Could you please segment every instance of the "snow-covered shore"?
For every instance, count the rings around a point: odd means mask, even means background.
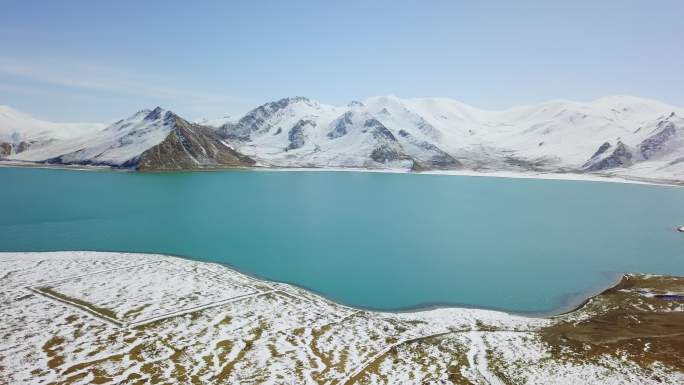
[[[422,171],[418,172],[409,170],[384,169],[347,168],[333,167],[329,168],[323,167],[318,168],[306,167],[284,167],[280,168],[276,167],[257,167],[250,169],[255,171],[276,172],[356,172],[423,175],[462,176],[503,178],[514,179],[564,180],[573,181],[580,181],[633,184],[654,185],[662,185],[678,187],[684,186],[684,181],[653,178],[643,178],[605,174],[568,173],[535,172],[493,171],[457,170],[438,170]]]
[[[221,265],[159,255],[79,251],[39,253],[0,253],[1,302],[0,383],[116,383],[142,381],[177,383],[312,383],[354,384],[359,383],[492,383],[677,384],[684,380],[684,366],[678,366],[678,356],[664,356],[659,352],[649,353],[648,346],[661,330],[642,329],[658,315],[669,326],[684,313],[684,306],[677,299],[684,291],[684,280],[653,276],[627,276],[615,287],[591,299],[579,310],[551,318],[524,317],[496,311],[458,308],[396,313],[366,311],[345,307],[295,286],[255,279]],[[592,350],[593,340],[583,342],[577,351],[575,345],[597,321],[606,335],[599,334],[593,338],[614,340],[609,322],[602,320],[618,310],[639,321],[644,307],[650,309],[648,318],[636,324],[630,333],[637,338]],[[638,356],[623,350],[635,344],[645,345]]]
[[[415,171],[398,169],[383,169],[329,167],[275,167],[256,166],[244,168],[216,169],[204,170],[193,170],[193,172],[216,172],[237,170],[242,171],[273,172],[352,172],[420,175],[463,176],[474,177],[487,177],[517,179],[559,180],[633,184],[670,186],[677,187],[684,187],[684,181],[665,179],[633,177],[610,174],[564,173],[498,171],[448,170]],[[55,169],[86,171],[132,172],[132,169],[122,169],[103,166],[63,165],[9,160],[1,160],[0,167]]]

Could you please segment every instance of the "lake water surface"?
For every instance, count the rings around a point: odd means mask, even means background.
[[[164,253],[229,264],[246,273],[310,288],[342,303],[377,309],[403,309],[440,304],[462,305],[534,313],[554,312],[579,302],[582,296],[609,286],[621,271],[684,275],[684,235],[673,230],[684,223],[684,188],[595,182],[351,172],[269,172],[241,171],[151,174],[16,168],[0,168],[0,251],[108,250]]]

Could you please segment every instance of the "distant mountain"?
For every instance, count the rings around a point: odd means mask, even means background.
[[[266,165],[280,166],[345,167],[418,169],[429,168],[460,168],[460,163],[433,143],[427,142],[420,136],[415,136],[403,130],[392,130],[381,121],[379,115],[366,108],[362,103],[354,102],[345,107],[337,107],[326,105],[301,97],[293,97],[265,104],[249,112],[236,123],[225,124],[218,131],[241,151],[256,157]]]
[[[109,166],[121,168],[134,168],[140,170],[176,170],[251,166],[255,161],[236,152],[211,128],[188,122],[170,111],[158,107],[152,110],[141,110],[130,117],[116,122],[101,130],[71,139],[58,141],[34,150],[27,151],[8,157],[13,160],[39,162],[48,164],[87,165]]]
[[[15,110],[7,106],[0,106],[0,157],[8,156],[28,150],[29,148],[38,147],[60,140],[73,138],[84,134],[100,130],[106,125],[98,123],[56,123],[39,120]]]
[[[214,129],[204,126],[190,123],[167,111],[165,119],[171,119],[173,128],[162,142],[144,151],[137,160],[136,168],[143,171],[152,170],[179,170],[254,166],[255,161],[235,151],[227,144],[221,138]]]
[[[684,110],[655,101],[626,96],[607,97],[591,102],[555,101],[497,111],[482,110],[453,100],[440,98],[402,99],[391,95],[352,102],[345,106],[331,106],[302,97],[286,98],[261,105],[237,120],[227,118],[204,120],[205,124],[190,123],[171,112],[160,109],[145,110],[101,130],[70,138],[48,140],[45,144],[5,156],[11,159],[52,163],[106,165],[142,169],[187,169],[259,165],[263,167],[338,167],[411,170],[456,170],[564,173],[569,172],[684,181]],[[14,128],[21,135],[39,137],[31,132]]]
[[[342,107],[326,105],[301,97],[288,98],[265,104],[249,112],[235,123],[226,123],[217,131],[238,150],[267,166],[286,167],[350,167],[408,169],[418,170],[463,168],[482,171],[595,172],[684,180],[683,109],[658,102],[627,96],[608,97],[588,103],[557,101],[499,111],[482,110],[452,100],[440,98],[402,99],[393,96],[372,97],[364,102],[356,101]]]

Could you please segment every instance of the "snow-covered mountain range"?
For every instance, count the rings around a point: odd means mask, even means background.
[[[498,111],[482,110],[450,99],[438,98],[404,99],[393,96],[371,97],[363,102],[354,101],[345,106],[332,106],[301,97],[286,98],[259,106],[238,120],[229,122],[226,118],[190,123],[172,113],[159,109],[141,111],[106,128],[67,138],[49,137],[47,143],[32,147],[18,154],[5,155],[8,159],[38,162],[74,164],[97,164],[144,169],[248,166],[254,163],[263,167],[335,167],[413,170],[465,170],[484,171],[596,173],[638,178],[684,181],[684,109],[655,101],[626,96],[607,97],[591,102],[555,101]],[[211,142],[213,147],[232,152],[232,162],[199,161],[207,151],[202,145],[196,146],[198,154],[189,156],[181,138],[173,151],[159,152],[158,146],[178,130],[179,124]],[[154,166],[141,166],[153,148],[157,148]],[[0,120],[0,132],[21,131]],[[177,162],[176,157],[186,157],[190,162]]]
[[[186,121],[170,111],[158,107],[152,110],[142,110],[125,119],[120,120],[104,128],[79,135],[68,136],[64,132],[73,131],[69,126],[54,135],[48,135],[45,141],[38,142],[26,150],[13,153],[6,156],[10,160],[64,165],[69,164],[107,166],[122,168],[134,168],[140,170],[169,170],[250,166],[254,164],[252,160],[236,152],[224,142],[214,129]]]
[[[384,95],[341,107],[326,105],[301,97],[285,99],[263,105],[251,111],[237,122],[225,124],[218,129],[237,150],[268,166],[354,167],[373,168],[381,167],[419,170],[464,168],[478,171],[613,172],[627,176],[684,180],[684,110],[658,102],[632,97],[608,97],[588,103],[557,101],[499,111],[489,111],[475,108],[453,100],[439,98],[405,99]]]
[[[0,106],[0,157],[25,151],[34,146],[42,146],[56,141],[69,139],[89,133],[94,133],[104,128],[106,124],[98,123],[55,123],[36,119],[7,106]]]

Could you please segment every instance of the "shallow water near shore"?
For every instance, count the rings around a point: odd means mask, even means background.
[[[618,273],[631,272],[684,275],[684,236],[675,229],[684,223],[684,189],[678,187],[574,181],[351,172],[264,172],[242,171],[149,174],[18,168],[0,168],[0,251],[103,250],[163,253],[228,264],[242,271],[269,279],[293,283],[313,290],[342,303],[373,309],[401,310],[438,304],[491,308],[524,313],[560,312],[580,303],[585,296],[612,285]]]

